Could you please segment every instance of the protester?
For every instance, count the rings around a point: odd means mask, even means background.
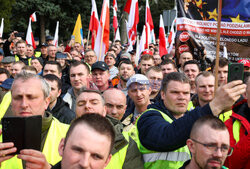
[[[120,90],[115,88],[111,88],[104,91],[103,95],[105,103],[107,114],[108,115],[119,120],[121,120],[126,110],[127,105],[126,104],[126,95]]]
[[[109,69],[108,65],[104,62],[102,61],[98,61],[94,63],[91,68],[92,72],[92,79],[94,83],[98,88],[101,92],[103,92],[109,88],[113,88],[113,86],[110,80],[109,81],[110,76]]]
[[[141,74],[136,74],[132,76],[127,83],[128,95],[129,97],[133,102],[127,105],[127,109],[123,119],[127,118],[130,120],[130,124],[131,123],[135,122],[138,117],[145,111],[147,110],[147,107],[150,103],[150,97],[151,89],[149,81],[147,77]]]
[[[70,78],[71,88],[69,88],[67,92],[63,98],[64,101],[69,104],[70,109],[75,112],[76,100],[76,98],[79,94],[80,89],[83,87],[88,87],[89,84],[90,72],[88,65],[82,62],[77,61],[73,61],[70,66],[69,69],[69,74]]]
[[[15,58],[10,56],[7,56],[6,58],[5,56],[1,62],[3,64],[3,68],[4,68],[10,72],[11,74],[11,69],[12,65],[15,61]]]
[[[141,56],[139,66],[141,75],[142,73],[144,76],[147,70],[148,69],[153,66],[154,66],[154,59],[152,55],[149,54],[145,54]]]
[[[14,62],[12,65],[11,70],[11,75],[13,78],[19,73],[20,73],[22,69],[25,65],[23,62],[20,61],[16,61],[18,62]]]
[[[48,57],[48,61],[55,61],[56,60],[56,56],[57,48],[53,45],[49,45],[47,50],[48,54],[47,59]]]
[[[62,157],[62,161],[55,165],[52,169],[90,168],[94,168],[103,169],[107,166],[111,159],[111,151],[113,147],[115,138],[115,133],[113,128],[109,121],[105,118],[98,114],[86,114],[73,121],[69,129],[65,138],[61,140],[59,147],[59,152]]]
[[[218,74],[218,84],[219,86],[223,84],[226,84],[227,83],[228,75],[228,66],[229,62],[228,59],[224,58],[225,57],[220,57],[219,59]],[[213,63],[212,61],[211,69],[215,76],[215,65],[216,59],[214,59]]]
[[[180,169],[198,169],[202,168],[203,169],[208,168],[219,169],[224,168],[223,165],[225,160],[227,156],[230,156],[233,151],[230,146],[229,139],[229,134],[226,127],[224,123],[214,116],[210,115],[211,116],[204,116],[197,120],[194,124],[191,130],[190,137],[186,142],[189,149],[192,154],[191,160],[186,161]]]
[[[139,146],[141,153],[143,153],[144,163],[145,168],[155,167],[157,166],[161,168],[177,168],[183,165],[184,162],[190,158],[189,151],[185,145],[190,133],[193,123],[200,117],[209,114],[217,116],[225,109],[232,106],[235,101],[245,92],[245,85],[240,81],[234,81],[226,85],[220,87],[217,91],[213,100],[208,104],[202,107],[198,107],[188,113],[187,108],[190,98],[190,88],[189,79],[182,73],[174,72],[164,76],[162,83],[161,95],[162,101],[153,104],[148,106],[148,110],[143,113],[137,120],[136,125],[138,130]]]
[[[181,72],[183,72],[183,67],[185,62],[191,60],[193,60],[193,55],[189,52],[182,52],[184,53],[180,54],[179,63],[179,67],[178,71]]]
[[[19,160],[24,160],[26,168],[33,166],[36,166],[36,168],[51,168],[50,164],[54,165],[61,159],[57,151],[60,141],[65,135],[68,129],[68,125],[61,123],[53,117],[49,112],[45,111],[49,103],[49,98],[50,88],[47,82],[38,75],[30,74],[24,72],[17,75],[13,83],[11,91],[12,99],[12,110],[14,115],[21,117],[39,115],[43,117],[42,129],[41,151],[30,149],[25,149],[21,150],[19,156],[14,156],[10,154],[13,153],[17,150],[12,142],[6,143],[0,143],[0,152],[2,155],[0,158],[1,168],[22,168],[22,162]]]
[[[32,66],[34,66],[38,73],[38,75],[42,75],[43,73],[43,69],[42,71],[43,67],[43,59],[40,57],[34,57],[36,58],[32,58],[31,63]]]
[[[68,104],[63,101],[61,97],[59,97],[61,93],[62,84],[60,79],[56,76],[52,74],[48,74],[44,76],[44,78],[49,84],[51,88],[50,97],[49,107],[50,111],[54,117],[58,119],[59,121],[63,123],[70,124],[71,122],[75,117],[75,112],[74,112],[70,109]]]
[[[156,66],[152,66],[154,67],[149,68],[146,73],[146,77],[149,79],[151,90],[150,96],[150,100],[153,101],[155,100],[157,95],[158,95],[161,88],[161,83],[163,78],[163,74],[160,68]]]
[[[126,59],[121,61],[118,67],[119,72],[117,77],[113,78],[112,83],[114,87],[119,89],[122,90],[125,95],[127,95],[127,88],[126,84],[130,77],[134,75],[135,73],[133,66],[130,60],[128,59]]]
[[[225,166],[229,167],[231,169],[237,169],[239,168],[246,169],[250,168],[250,135],[249,131],[250,127],[250,76],[246,77],[248,78],[245,78],[244,82],[247,86],[246,92],[244,95],[245,99],[233,106],[233,111],[232,115],[229,120],[228,119],[225,123],[228,129],[230,136],[230,144],[234,149],[232,156],[228,157],[225,163]]]
[[[189,78],[191,87],[191,98],[196,92],[195,81],[196,77],[199,73],[200,72],[200,68],[197,62],[198,61],[192,60],[188,60],[190,61],[186,61],[183,66],[183,70],[184,74],[187,74],[185,75]]]
[[[160,65],[160,67],[162,71],[163,75],[173,72],[176,72],[177,70],[177,69],[176,65],[174,61],[169,59],[164,59]]]
[[[105,63],[108,65],[109,69],[110,77],[109,79],[111,80],[117,75],[119,71],[118,70],[116,66],[115,68],[116,59],[114,55],[113,54],[109,54],[107,53],[104,59]]]
[[[92,66],[97,60],[97,56],[95,52],[96,51],[91,50],[87,50],[86,52],[85,50],[84,60],[88,65]]]
[[[143,164],[142,160],[141,155],[139,152],[136,144],[131,137],[130,138],[127,132],[123,132],[123,126],[120,121],[116,119],[109,116],[106,116],[106,108],[104,100],[99,91],[93,90],[82,90],[77,98],[76,111],[77,118],[85,114],[94,113],[100,114],[101,115],[109,120],[115,129],[115,133],[116,135],[114,147],[112,151],[112,158],[110,162],[106,168],[109,169],[114,169],[112,168],[121,169],[130,169],[132,168],[139,169],[143,168]]]

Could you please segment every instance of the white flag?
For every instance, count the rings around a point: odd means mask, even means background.
[[[59,21],[57,21],[57,23],[54,37],[53,44],[57,47],[58,47],[58,43],[59,35],[58,36],[59,30]]]
[[[4,18],[2,18],[0,29],[0,38],[2,38],[4,26]]]

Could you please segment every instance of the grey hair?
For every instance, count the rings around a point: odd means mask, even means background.
[[[105,105],[105,101],[103,96],[101,92],[99,90],[87,89],[86,87],[82,87],[79,92],[78,95],[78,96],[82,94],[83,93],[94,93],[98,94],[101,98],[101,99],[103,106]]]
[[[27,71],[22,71],[22,72],[18,74],[15,76],[13,84],[18,80],[21,80],[26,81],[30,79],[36,79],[40,80],[42,88],[43,94],[44,94],[44,98],[45,98],[49,97],[51,89],[50,85],[49,84],[45,79],[44,81],[44,78],[38,75],[26,72]]]

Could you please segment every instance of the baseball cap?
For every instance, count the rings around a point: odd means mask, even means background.
[[[55,39],[51,36],[46,36],[46,41],[53,40]]]
[[[108,65],[104,62],[102,61],[98,61],[94,63],[91,68],[92,72],[94,69],[99,69],[104,71],[109,70],[109,69]]]
[[[128,83],[127,81],[126,85],[128,89],[129,87],[132,83],[138,83],[144,85],[142,84],[149,85],[149,81],[147,77],[141,74],[137,74],[133,75],[133,76],[129,78]]]
[[[15,62],[15,58],[11,56],[6,56],[8,57],[4,57],[1,62],[4,63],[8,64],[14,62]]]
[[[48,45],[46,43],[42,43],[41,47],[47,47]]]
[[[244,59],[242,59],[237,62],[239,63],[243,63],[245,65],[243,66],[250,67],[250,60]]]
[[[1,85],[0,86],[1,87],[5,89],[10,90],[13,82],[15,80],[13,78],[9,78],[7,79],[1,83],[3,84]]]

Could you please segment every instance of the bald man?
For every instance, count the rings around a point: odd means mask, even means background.
[[[105,99],[105,104],[107,108],[107,114],[119,120],[121,120],[125,112],[127,106],[126,103],[126,97],[124,93],[120,90],[115,88],[111,88],[107,90],[103,93],[104,101]]]

